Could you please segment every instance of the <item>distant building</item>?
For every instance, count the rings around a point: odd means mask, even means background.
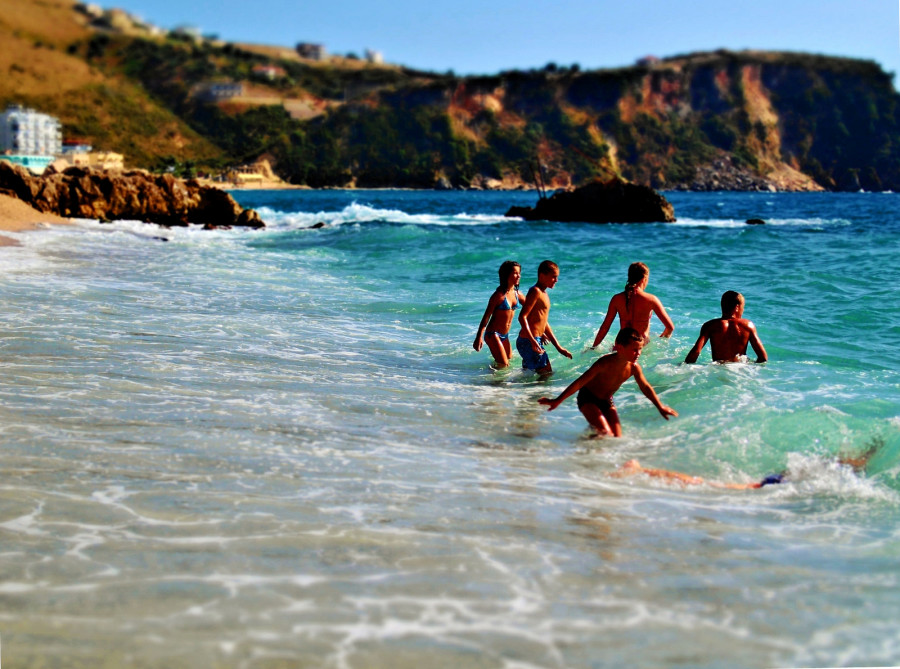
[[[384,64],[384,59],[383,55],[381,52],[369,49],[366,49],[365,53],[365,57],[366,61],[372,64]]]
[[[53,156],[62,152],[62,141],[61,126],[59,120],[54,117],[17,105],[11,105],[0,116],[0,150],[15,154],[42,156]]]
[[[201,42],[203,38],[202,39],[201,31],[198,27],[190,25],[180,25],[173,29],[170,33],[173,37],[196,42]]]
[[[636,65],[644,67],[647,67],[661,62],[660,58],[652,55],[648,55],[641,58],[636,61]]]
[[[252,69],[252,74],[257,77],[267,79],[271,81],[286,76],[286,72],[283,68],[271,65],[257,64]]]
[[[65,156],[68,154],[81,153],[90,153],[93,149],[91,144],[86,139],[73,137],[62,140],[62,155]]]
[[[296,46],[296,51],[301,57],[318,61],[325,61],[328,57],[327,51],[324,45],[311,43],[298,43]]]
[[[242,82],[206,82],[199,85],[194,91],[194,96],[198,99],[202,101],[214,103],[229,100],[233,98],[242,96],[244,91]]]
[[[54,156],[31,155],[9,154],[0,154],[0,159],[26,168],[34,174],[39,175],[43,173],[47,166],[51,164],[54,160]]]

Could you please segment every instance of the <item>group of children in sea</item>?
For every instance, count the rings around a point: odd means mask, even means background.
[[[542,397],[537,401],[552,411],[568,398],[577,393],[576,404],[590,426],[601,436],[621,436],[622,429],[612,396],[628,378],[634,377],[640,389],[666,420],[678,413],[661,402],[637,363],[643,347],[649,340],[651,318],[654,313],[665,327],[660,337],[667,338],[674,332],[674,325],[660,300],[646,291],[650,269],[642,262],[630,264],[625,289],[611,298],[606,314],[592,345],[595,349],[604,341],[617,315],[620,327],[611,353],[602,356],[555,398]],[[520,328],[515,347],[522,359],[522,367],[545,377],[553,372],[545,346],[549,341],[561,355],[571,359],[573,355],[559,343],[549,323],[550,300],[548,293],[559,280],[559,266],[548,259],[539,264],[537,281],[524,296],[519,290],[521,265],[508,259],[499,268],[499,287],[491,294],[472,347],[478,352],[486,343],[498,368],[508,367],[513,353],[509,338],[515,312],[521,308],[518,318]],[[695,363],[708,340],[714,362],[725,363],[745,360],[748,344],[757,356],[756,362],[765,363],[768,357],[754,324],[743,317],[745,301],[739,292],[727,291],[721,297],[722,316],[705,322],[695,343],[685,358],[685,363]],[[715,486],[734,488],[758,488],[785,480],[786,473],[775,474],[753,483],[720,484],[678,472],[642,467],[637,460],[629,460],[617,471],[616,476],[625,476],[638,473],[688,484],[708,483]],[[856,468],[864,466],[871,452],[859,459],[846,458],[839,460]]]
[[[630,264],[625,289],[611,298],[607,312],[591,347],[599,347],[618,315],[620,327],[612,352],[599,358],[555,399],[543,397],[537,401],[552,410],[577,392],[577,405],[590,426],[600,435],[622,436],[622,429],[612,396],[627,379],[633,377],[641,390],[665,419],[679,414],[662,403],[636,363],[643,347],[649,340],[651,316],[655,313],[665,328],[660,337],[670,337],[675,327],[659,298],[645,291],[649,280],[649,268],[642,262]],[[524,296],[518,289],[522,269],[518,262],[507,260],[499,267],[500,284],[490,297],[472,347],[478,352],[486,342],[494,358],[496,367],[508,367],[512,354],[509,336],[515,312],[521,307],[518,322],[521,328],[516,341],[516,349],[522,359],[522,367],[545,377],[553,372],[545,346],[550,342],[562,356],[572,359],[572,354],[559,343],[549,323],[550,298],[547,292],[555,286],[559,278],[559,266],[548,259],[539,264],[537,281]],[[744,298],[739,292],[727,291],[721,299],[722,317],[708,321],[702,327],[699,337],[685,359],[686,363],[695,363],[703,347],[710,340],[712,359],[721,363],[738,361],[745,356],[749,344],[757,356],[757,362],[767,362],[767,354],[752,322],[743,318]]]

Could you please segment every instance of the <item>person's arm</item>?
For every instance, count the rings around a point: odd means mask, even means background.
[[[477,351],[481,350],[483,342],[483,334],[489,320],[500,301],[500,295],[496,290],[489,299],[487,306],[476,333],[476,337],[472,347]]]
[[[645,378],[639,365],[634,362],[633,369],[633,375],[638,385],[642,392],[656,407],[661,415],[667,420],[671,416],[678,416],[677,412],[669,407],[662,404],[653,388]]]
[[[535,294],[538,289],[533,286],[528,292],[524,305],[518,317],[518,321],[525,336],[530,340],[532,348],[536,353],[540,353],[542,349],[532,333],[527,317],[530,314],[538,300],[538,296]]]
[[[696,342],[685,358],[684,362],[688,364],[692,364],[696,362],[708,338],[707,324],[703,324],[700,334]]]
[[[610,301],[605,317],[599,329],[592,345],[592,349],[600,345],[609,331],[617,312],[614,306],[615,295]]]
[[[545,327],[545,331],[544,334],[548,341],[552,343],[559,353],[568,358],[572,359],[572,354],[565,348],[561,347],[553,332],[548,321]]]
[[[574,381],[558,396],[554,399],[543,397],[539,398],[537,403],[548,406],[548,410],[551,411],[558,407],[563,401],[579,391],[582,387],[596,375],[601,367],[600,363],[602,358],[597,361],[586,371]]]
[[[749,342],[757,357],[756,363],[765,363],[768,359],[767,354],[759,337],[755,327],[751,324]]]
[[[660,335],[661,338],[667,338],[671,336],[674,330],[674,325],[661,302],[658,298],[655,298],[653,302],[653,310],[663,325],[665,329]]]

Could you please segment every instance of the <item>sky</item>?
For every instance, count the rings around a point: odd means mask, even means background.
[[[388,3],[356,0],[109,0],[99,3],[106,8],[119,7],[165,29],[188,25],[228,41],[293,47],[298,42],[322,43],[331,54],[363,56],[367,48],[383,53],[386,62],[434,72],[454,72],[461,75],[492,74],[505,70],[539,68],[551,63],[561,66],[579,65],[582,70],[626,66],[647,55],[663,57],[722,48],[794,51],[876,60],[887,72],[900,73],[900,0],[824,0],[556,0],[552,2],[531,0],[392,0]]]

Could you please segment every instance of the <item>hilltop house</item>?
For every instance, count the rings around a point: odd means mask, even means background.
[[[317,61],[323,61],[328,58],[327,51],[324,45],[312,43],[298,43],[296,46],[296,50],[299,55],[304,58]]]

